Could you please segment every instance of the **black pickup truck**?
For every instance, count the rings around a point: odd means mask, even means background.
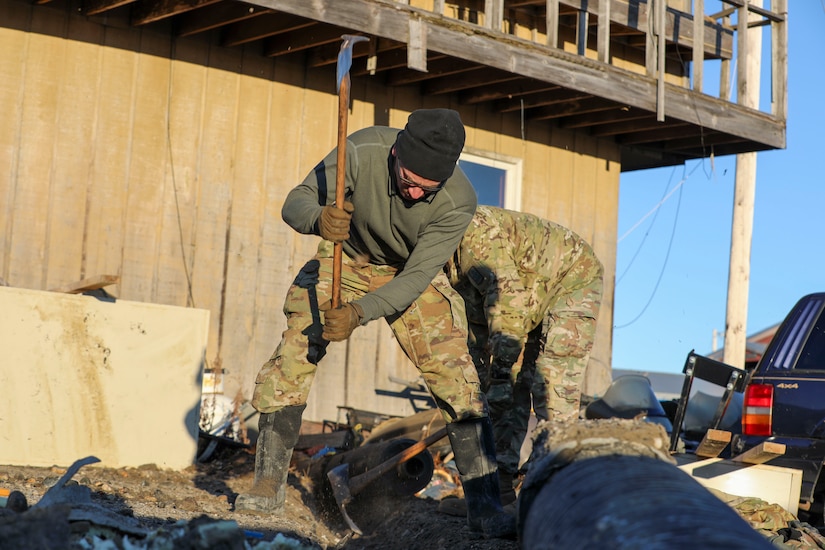
[[[770,460],[768,464],[799,469],[803,472],[800,508],[800,518],[804,514],[809,522],[823,523],[823,504],[825,500],[825,476],[822,472],[825,459],[825,292],[808,295],[799,300],[784,320],[756,367],[749,373],[744,393],[741,433],[734,436],[730,446],[735,456],[767,441],[785,445],[785,454]]]

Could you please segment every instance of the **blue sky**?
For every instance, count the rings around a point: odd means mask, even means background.
[[[719,332],[717,348],[724,344],[735,169],[735,155],[692,162],[682,166],[621,174],[613,342],[613,368],[679,373],[690,349],[704,355],[712,351],[714,328]],[[825,64],[821,58],[825,47],[825,0],[789,1],[788,32],[788,112],[786,149],[757,153],[755,212],[753,217],[747,334],[751,335],[780,322],[799,297],[811,292],[825,291],[825,246],[820,242],[825,218],[825,141]],[[762,74],[763,90],[769,76]],[[771,59],[763,57],[763,69]]]

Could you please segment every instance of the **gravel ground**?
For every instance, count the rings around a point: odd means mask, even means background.
[[[112,469],[89,465],[82,467],[61,490],[87,488],[80,491],[80,501],[90,496],[90,502],[60,506],[36,507],[24,512],[10,510],[14,502],[0,511],[0,550],[102,548],[109,550],[129,548],[161,548],[148,542],[176,529],[176,548],[235,548],[382,549],[517,550],[518,542],[509,540],[488,540],[472,533],[466,528],[464,519],[439,513],[437,500],[413,496],[399,497],[374,503],[355,519],[364,535],[353,534],[334,508],[331,513],[316,496],[311,478],[294,470],[290,473],[285,514],[275,517],[233,512],[235,496],[252,486],[255,453],[245,448],[219,448],[209,462],[194,465],[183,471],[162,470],[152,465],[135,468]],[[0,488],[22,493],[29,507],[37,504],[48,490],[66,473],[68,465],[49,468],[0,465]],[[221,542],[216,544],[215,524],[225,528]],[[121,527],[101,528],[102,518]],[[128,534],[129,529],[141,530],[151,536]],[[278,547],[273,541],[285,541],[290,544]],[[212,532],[204,527],[212,524]]]

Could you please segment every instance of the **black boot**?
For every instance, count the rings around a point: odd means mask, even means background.
[[[489,417],[484,417],[447,424],[448,434],[454,455],[454,459],[461,478],[467,509],[467,519],[469,527],[474,531],[483,532],[488,538],[511,538],[516,536],[515,517],[504,513],[502,508],[492,427]]]
[[[261,413],[259,419],[259,432],[256,446],[254,483],[249,493],[238,495],[235,502],[235,511],[241,511],[278,514],[283,511],[288,471],[293,449],[299,435],[302,414],[306,405],[289,406],[273,413]]]

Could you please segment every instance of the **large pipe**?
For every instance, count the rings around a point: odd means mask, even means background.
[[[593,548],[663,550],[683,548],[715,548],[753,550],[774,548],[767,539],[756,531],[730,507],[676,466],[654,458],[638,456],[602,456],[575,462],[555,472],[531,498],[522,500],[519,505],[519,534],[522,548],[572,550]]]
[[[567,425],[546,423],[536,431],[528,472],[519,495],[518,514],[518,534],[523,549],[572,550],[593,548],[663,550],[678,548],[713,548],[759,550],[773,548],[768,539],[759,533],[733,509],[680,469],[666,450],[668,438],[662,425],[639,421],[611,419],[574,422]]]

